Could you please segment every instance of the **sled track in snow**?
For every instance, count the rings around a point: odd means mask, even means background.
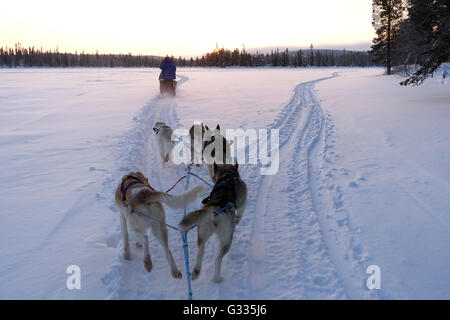
[[[260,176],[257,168],[243,174],[252,186],[257,186],[257,190],[251,190],[248,208],[246,214],[252,220],[250,228],[248,273],[249,295],[253,298],[270,299],[347,298],[345,289],[328,251],[328,246],[322,233],[312,189],[311,163],[317,159],[311,159],[311,150],[317,142],[324,127],[324,118],[322,110],[313,90],[315,83],[337,76],[333,76],[299,84],[295,89],[293,97],[290,102],[279,114],[269,129],[279,129],[280,139],[280,165],[278,174],[271,176]],[[286,297],[285,292],[290,294]]]

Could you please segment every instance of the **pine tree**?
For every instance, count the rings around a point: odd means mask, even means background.
[[[310,60],[309,65],[312,66],[314,65],[314,59],[313,44],[311,44],[310,47]]]
[[[450,57],[450,8],[448,0],[409,0],[411,5],[408,12],[411,25],[415,28],[416,40],[416,48],[419,48],[418,60],[420,67],[411,77],[401,83],[401,85],[419,85],[445,62],[449,61]]]
[[[298,66],[302,67],[304,65],[303,58],[303,53],[301,49],[300,48],[297,52],[297,62]]]
[[[392,52],[393,40],[397,35],[399,31],[399,27],[402,20],[404,11],[403,4],[403,0],[373,0],[373,26],[375,27],[377,36],[373,41],[372,50],[371,52],[374,56],[376,60],[385,62],[387,73],[389,75],[391,74],[392,60]]]

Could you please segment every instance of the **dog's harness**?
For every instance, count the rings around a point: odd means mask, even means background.
[[[160,130],[160,129],[166,127],[164,128],[169,128],[170,130],[170,127],[166,125],[162,125],[164,126],[160,126],[159,128],[153,128],[153,132],[154,130],[157,136],[158,134]]]
[[[231,192],[231,200],[222,201],[217,204],[222,208],[214,213],[217,214],[230,208],[229,203],[231,202],[235,208],[237,207],[236,202],[236,181],[239,175],[235,171],[231,170],[227,170],[224,175],[214,186],[210,194],[207,198],[203,199],[202,202],[204,204],[208,203],[213,197],[215,192],[220,188],[225,188]],[[226,181],[229,183],[222,182],[220,181]],[[230,182],[226,180],[232,180]]]
[[[133,176],[130,176],[126,178],[128,179],[132,179],[135,181],[132,181],[125,186],[124,187],[124,182],[123,180],[121,185],[122,199],[124,201],[126,201],[126,193],[129,188],[136,184],[143,184],[147,187],[148,187],[154,191],[154,189],[148,184],[142,181],[138,178]]]

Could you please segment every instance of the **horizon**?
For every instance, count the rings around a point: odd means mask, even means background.
[[[0,48],[6,50],[11,49],[15,49],[16,45],[20,45],[20,48],[27,49],[34,48],[35,50],[39,50],[43,52],[54,52],[72,54],[86,54],[93,55],[97,53],[100,55],[127,55],[149,57],[165,57],[152,54],[133,53],[129,51],[127,52],[119,52],[115,53],[107,52],[87,52],[84,50],[80,50],[70,51],[62,50],[58,47],[54,48],[46,48],[42,46],[30,45],[25,45],[20,42],[17,42],[13,45],[7,45],[3,46],[0,42]],[[371,48],[364,49],[364,46],[369,45],[364,43],[352,44],[341,47],[338,45],[331,45],[329,46],[325,44],[319,47],[314,46],[313,51],[341,51],[366,52]],[[292,52],[299,50],[305,51],[310,49],[310,47],[298,47],[292,46],[288,47],[278,46],[266,46],[268,47],[256,48],[245,48],[246,52],[253,54],[254,53],[260,53],[265,54],[278,49],[280,52],[287,49]],[[202,58],[205,54],[213,52],[211,50],[195,56],[173,56],[176,60],[180,57],[186,59],[191,59]],[[235,49],[227,48],[223,49],[233,51]],[[236,48],[241,52],[242,48]],[[222,49],[220,46],[219,49]]]
[[[38,2],[4,3],[0,18],[1,45],[13,48],[16,43],[21,43],[24,48],[32,47],[53,50],[58,48],[60,52],[78,52],[110,54],[122,54],[166,56],[198,57],[215,49],[217,43],[222,47],[232,50],[245,47],[247,51],[254,51],[266,48],[308,48],[312,42],[315,49],[349,50],[360,51],[369,50],[371,41],[375,34],[371,23],[372,5],[370,0],[343,0],[338,3],[332,0],[325,0],[320,3],[283,0],[277,2],[275,8],[266,1],[248,1],[244,3],[234,0],[227,2],[226,6],[202,0],[188,2],[174,1],[169,5],[160,3],[148,3],[135,0],[129,1],[126,6],[117,7],[115,2],[101,0],[94,3],[84,0],[78,1],[77,6],[69,9],[60,7],[57,1],[45,0]]]

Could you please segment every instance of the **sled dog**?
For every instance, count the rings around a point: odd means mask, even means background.
[[[202,156],[205,145],[204,139],[203,138],[206,132],[209,128],[205,126],[201,123],[196,123],[190,128],[189,133],[191,142],[190,146],[191,150],[191,162],[199,167],[202,162],[203,158]]]
[[[247,188],[245,182],[240,178],[238,170],[238,164],[234,165],[226,164],[222,165],[212,164],[215,184],[210,195],[202,201],[203,205],[201,209],[190,212],[183,218],[179,225],[180,231],[186,231],[197,226],[198,237],[197,241],[198,247],[198,251],[193,271],[191,276],[192,280],[197,279],[200,274],[202,261],[204,253],[205,244],[213,233],[217,234],[219,242],[219,253],[215,261],[215,270],[211,281],[218,282],[222,281],[220,274],[222,260],[225,254],[229,251],[232,241],[233,234],[236,226],[242,218],[245,209],[247,198]],[[223,210],[226,206],[228,209]]]
[[[162,122],[157,122],[154,124],[153,131],[155,132],[159,149],[159,151],[162,161],[163,165],[169,161],[170,155],[173,148],[175,144],[175,142],[171,140],[173,131],[166,123]]]
[[[198,165],[204,161],[207,163],[211,164],[215,162],[218,164],[232,164],[231,149],[230,147],[233,141],[227,141],[225,137],[221,133],[219,124],[217,124],[216,128],[211,130],[207,125],[203,125],[203,122],[198,124],[194,124],[190,129],[189,132],[191,139],[191,153],[192,151],[191,160]],[[222,150],[222,152],[216,155],[216,150]]]
[[[171,252],[168,246],[168,239],[167,228],[165,224],[165,212],[161,203],[166,203],[170,208],[180,209],[184,208],[187,204],[192,202],[199,196],[203,189],[203,185],[198,185],[185,192],[175,196],[154,190],[150,185],[148,180],[141,172],[132,172],[123,176],[121,182],[116,189],[115,198],[115,202],[120,212],[121,229],[123,240],[123,258],[130,261],[130,254],[128,230],[128,225],[140,238],[136,245],[140,247],[143,241],[144,247],[144,267],[149,273],[152,268],[152,261],[150,256],[148,238],[145,231],[150,228],[153,234],[158,240],[162,246],[171,269],[171,273],[174,278],[181,278],[182,274],[177,267],[174,260]],[[153,220],[158,219],[160,222]]]
[[[206,141],[205,146],[203,151],[204,153],[203,155],[208,165],[207,166],[211,179],[214,183],[214,176],[213,163],[220,164],[232,164],[233,160],[231,156],[231,146],[233,143],[233,141],[229,141],[223,136],[221,132],[220,126],[221,125],[217,124],[216,128],[211,130],[207,126],[204,138]],[[211,146],[212,150],[209,150],[209,146]],[[216,142],[221,141],[221,144]],[[215,151],[220,151],[221,149],[221,153]]]

